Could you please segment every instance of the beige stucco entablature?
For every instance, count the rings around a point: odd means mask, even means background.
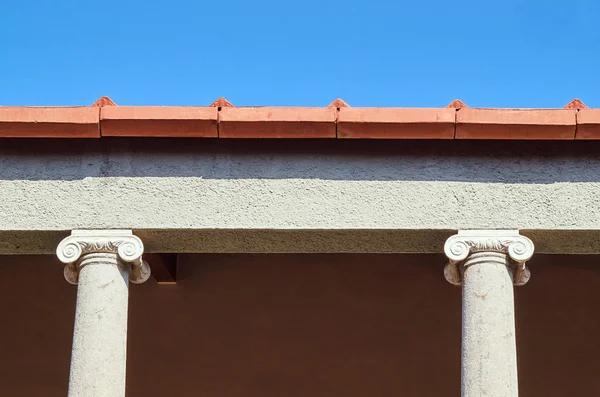
[[[600,253],[600,143],[593,141],[427,141],[395,140],[362,141],[265,140],[108,138],[87,140],[2,139],[0,147],[0,254],[54,253],[58,243],[74,229],[128,229],[144,240],[147,252],[394,252],[419,253],[442,252],[445,239],[460,229],[514,229],[534,240],[538,253]]]

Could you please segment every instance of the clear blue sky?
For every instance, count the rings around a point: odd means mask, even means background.
[[[6,0],[0,5],[0,105],[88,105],[105,94],[121,105],[207,105],[221,95],[237,105],[324,106],[339,96],[354,106],[396,106],[441,107],[458,97],[472,107],[561,107],[576,96],[592,107],[600,107],[600,0],[521,0],[491,1],[363,0],[246,1],[78,0]]]

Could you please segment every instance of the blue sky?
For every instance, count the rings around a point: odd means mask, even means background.
[[[339,96],[353,106],[441,107],[458,97],[472,107],[561,107],[577,96],[591,107],[600,107],[600,2],[596,0],[414,1],[353,0],[251,1],[106,0],[102,1],[17,0],[0,4],[0,105],[88,105],[105,94],[121,105],[207,105],[221,95],[236,105],[325,106]]]

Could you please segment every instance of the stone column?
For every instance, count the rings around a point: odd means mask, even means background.
[[[461,388],[463,397],[479,397],[483,396],[504,397],[518,397],[517,361],[515,331],[513,285],[522,286],[529,280],[530,274],[525,264],[533,255],[534,245],[528,238],[520,235],[518,231],[495,231],[460,231],[445,242],[445,253],[449,259],[444,271],[446,279],[453,284],[462,286],[462,355]]]
[[[142,259],[144,248],[141,240],[130,231],[118,230],[91,230],[89,231],[75,231],[61,242],[57,249],[58,258],[65,264],[64,275],[69,283],[78,284],[75,320],[68,395],[72,397],[125,397],[128,294],[128,282],[143,283],[150,275],[150,269]]]

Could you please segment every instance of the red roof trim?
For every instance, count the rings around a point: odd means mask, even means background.
[[[214,107],[145,107],[112,106],[101,108],[100,119],[101,136],[142,137],[218,137],[217,124],[218,109]]]
[[[100,108],[96,107],[0,107],[0,137],[7,138],[21,138],[25,137],[36,138],[100,138],[99,124]]]
[[[575,140],[576,122],[576,110],[568,109],[539,110],[535,109],[479,109],[463,108],[457,112],[456,127],[456,139],[485,139],[528,140]]]
[[[224,138],[336,138],[336,109],[332,108],[277,108],[273,107],[253,108],[222,108],[219,114],[219,137]]]
[[[338,120],[338,138],[386,139],[393,138],[400,139],[453,139],[456,111],[450,108],[434,109],[402,108],[348,108],[339,109]]]
[[[224,98],[219,98],[210,106],[200,107],[152,106],[117,106],[109,97],[102,97],[90,107],[0,107],[0,138],[98,138],[102,136],[145,137],[271,138],[380,139],[481,139],[548,140],[600,139],[600,109],[589,109],[577,98],[561,109],[492,109],[470,108],[459,100],[452,101],[446,108],[352,108],[339,98],[326,107],[319,108],[301,107],[235,107]]]
[[[575,138],[576,139],[596,140],[600,139],[600,109],[581,109],[577,114],[577,132]]]

